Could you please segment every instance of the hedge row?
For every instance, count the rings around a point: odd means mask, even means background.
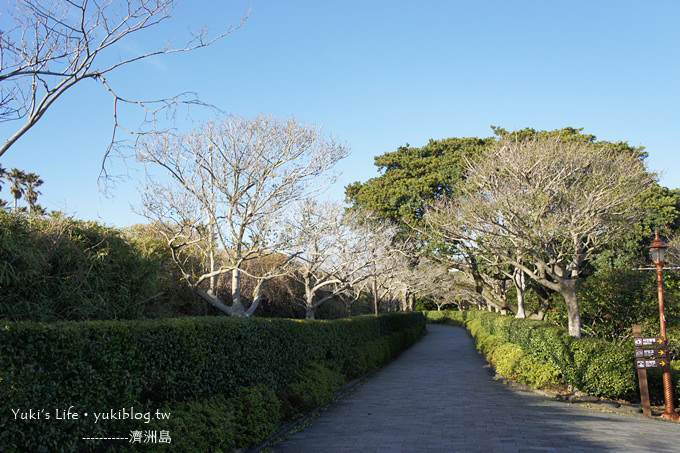
[[[26,322],[0,324],[0,442],[7,450],[56,451],[82,451],[104,445],[82,437],[110,437],[115,433],[128,435],[131,421],[140,429],[163,424],[159,421],[119,420],[95,423],[94,414],[106,413],[115,418],[124,411],[142,414],[169,411],[172,419],[162,421],[177,430],[172,440],[173,447],[196,436],[197,429],[210,440],[211,450],[245,448],[264,439],[282,417],[295,415],[311,402],[295,400],[317,374],[334,373],[343,380],[355,377],[393,357],[425,333],[425,319],[421,313],[402,313],[328,321],[305,321],[278,319],[185,318],[164,320],[69,322],[47,324]],[[197,420],[207,420],[217,413],[225,422],[213,429]],[[57,415],[70,408],[79,414],[79,419],[66,419]]]
[[[639,398],[632,341],[622,346],[594,338],[576,338],[569,336],[566,329],[535,320],[521,319],[483,311],[443,311],[425,313],[429,322],[446,322],[466,326],[475,339],[477,347],[502,375],[537,387],[550,385],[558,382],[569,385],[588,394],[610,398],[631,399]],[[650,391],[653,397],[662,398],[660,373],[656,370],[650,370]],[[673,362],[675,395],[676,401],[680,393],[680,363]]]

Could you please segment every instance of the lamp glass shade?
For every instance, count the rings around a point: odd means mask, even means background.
[[[665,250],[667,246],[659,237],[657,232],[654,239],[650,245],[650,249],[652,260],[656,265],[663,265],[665,254]]]

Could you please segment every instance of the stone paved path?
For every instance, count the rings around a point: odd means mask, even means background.
[[[680,452],[680,423],[655,420],[640,416],[609,413],[556,401],[533,393],[516,390],[494,380],[484,366],[486,362],[475,350],[472,340],[463,328],[428,324],[428,334],[393,362],[313,419],[306,428],[287,437],[272,448],[277,452],[389,452],[407,451],[420,452],[456,451],[465,452],[534,452],[541,451],[598,452],[602,451],[633,452]]]

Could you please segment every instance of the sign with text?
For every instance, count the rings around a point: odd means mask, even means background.
[[[664,358],[668,357],[668,350],[663,348],[635,348],[635,354],[636,358],[648,358],[652,359],[657,358]]]
[[[648,416],[652,415],[648,386],[646,366],[648,361],[653,362],[656,366],[656,359],[645,359],[645,345],[649,349],[655,349],[663,345],[663,337],[659,343],[659,337],[646,338],[642,336],[642,327],[639,325],[633,325],[632,330],[636,357],[635,358],[635,364],[637,372],[640,391],[640,396],[644,414]],[[642,355],[640,356],[640,351]]]
[[[665,358],[663,359],[636,359],[636,369],[662,368],[666,368],[670,367],[670,360]]]
[[[634,347],[661,347],[666,345],[662,337],[634,337]]]

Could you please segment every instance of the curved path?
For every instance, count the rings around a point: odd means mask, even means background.
[[[581,451],[680,452],[680,423],[652,419],[642,416],[609,413],[553,400],[533,393],[516,390],[494,380],[484,366],[486,362],[476,351],[472,340],[463,328],[428,324],[428,334],[398,358],[309,422],[307,427],[286,437],[271,448],[277,452],[396,452],[475,451],[492,452]]]

